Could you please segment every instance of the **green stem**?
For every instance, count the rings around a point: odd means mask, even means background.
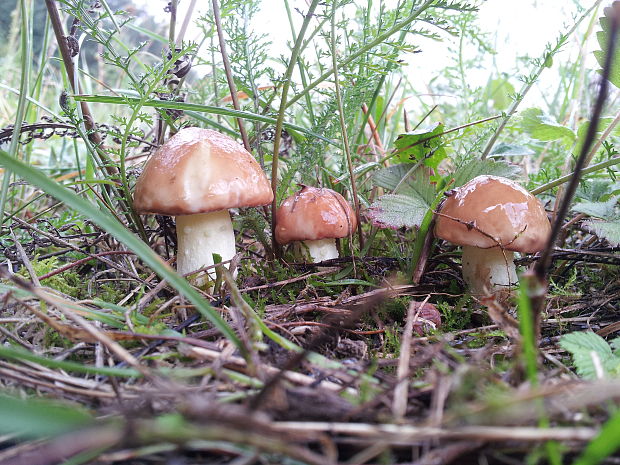
[[[338,113],[341,130],[343,145],[350,177],[351,187],[355,209],[357,220],[357,229],[360,249],[363,249],[364,244],[362,227],[360,215],[360,206],[350,149],[347,129],[341,95],[340,88],[338,70],[336,42],[336,32],[335,19],[337,3],[334,1],[332,6],[331,23],[331,39],[330,44],[335,87],[335,96],[338,108]]]
[[[306,14],[299,34],[295,42],[291,56],[283,81],[281,102],[276,123],[276,133],[274,143],[274,152],[272,161],[271,178],[271,186],[273,194],[271,226],[272,240],[272,246],[275,254],[279,255],[279,247],[275,239],[275,232],[276,222],[275,213],[277,206],[277,187],[278,161],[281,138],[281,134],[285,113],[287,106],[287,95],[290,87],[291,79],[303,41],[305,35],[316,8],[321,0],[313,0]]]
[[[569,181],[574,175],[573,171],[570,173],[555,180],[551,182],[545,184],[531,191],[532,195],[537,195],[541,193],[556,187],[560,185]],[[582,170],[581,173],[582,176],[592,173],[596,171],[620,164],[620,157],[614,157],[609,160],[592,165]]]
[[[397,23],[389,29],[364,46],[360,47],[360,49],[343,60],[340,65],[341,68],[346,66],[375,47],[383,42],[392,35],[406,27],[419,17],[419,15],[431,6],[437,0],[427,0],[423,5],[402,21]],[[285,107],[288,108],[333,74],[333,69],[329,69],[288,102]]]

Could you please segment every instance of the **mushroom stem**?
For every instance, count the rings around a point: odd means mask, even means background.
[[[227,210],[206,213],[180,216],[176,217],[177,240],[178,244],[177,261],[177,271],[181,274],[186,274],[204,267],[214,264],[213,253],[220,255],[222,261],[231,260],[235,254],[235,237],[230,216]],[[200,286],[204,285],[207,277],[202,277],[193,281],[195,285]],[[215,279],[215,270],[208,270],[209,279]]]
[[[309,254],[313,262],[316,263],[331,259],[338,258],[339,255],[334,238],[328,238],[326,239],[302,241]]]
[[[499,247],[485,248],[480,248],[472,246],[463,246],[462,260],[463,276],[465,281],[468,285],[472,294],[477,295],[493,294],[502,290],[508,290],[517,284],[518,280],[513,259],[514,253],[508,250],[503,250]]]

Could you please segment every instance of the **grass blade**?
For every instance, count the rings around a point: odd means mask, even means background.
[[[138,255],[155,272],[195,305],[197,310],[239,348],[242,349],[242,345],[234,332],[218,313],[183,277],[178,274],[158,256],[143,242],[130,232],[117,220],[109,214],[98,209],[90,203],[47,177],[44,173],[21,162],[9,156],[6,152],[0,151],[0,165],[15,173],[59,200],[69,207],[74,209],[97,224]]]

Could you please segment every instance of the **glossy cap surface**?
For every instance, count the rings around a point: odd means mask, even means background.
[[[539,251],[546,246],[551,227],[543,206],[532,194],[511,180],[495,176],[478,176],[462,186],[454,190],[451,195],[444,200],[436,220],[435,235],[454,244],[473,246],[481,248],[489,248],[501,245],[507,250],[531,253]]]
[[[328,188],[317,188],[304,185],[301,190],[286,199],[276,211],[276,239],[279,244],[286,244],[293,241],[316,240],[332,238],[340,238],[348,236],[354,231],[357,225],[356,216],[352,208],[342,195]]]
[[[182,129],[157,150],[148,161],[136,184],[134,196],[134,206],[139,213],[155,213],[174,216],[204,213],[238,207],[251,207],[268,204],[272,201],[273,195],[270,184],[261,168],[252,155],[233,139],[213,130],[192,127]]]

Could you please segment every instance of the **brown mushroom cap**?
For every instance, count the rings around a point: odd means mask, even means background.
[[[294,241],[317,240],[331,238],[340,238],[348,236],[353,232],[357,225],[356,216],[351,206],[339,193],[327,188],[319,188],[303,186],[301,190],[286,199],[276,211],[276,239],[278,243],[285,244]]]
[[[551,227],[543,206],[532,194],[511,180],[495,176],[478,176],[459,188],[455,189],[452,195],[446,198],[440,209],[435,226],[435,236],[455,244],[473,246],[481,248],[491,248],[500,244],[507,250],[531,253],[537,252],[544,248],[550,234]]]
[[[157,150],[155,154],[150,158],[136,184],[134,196],[134,206],[138,212],[179,216],[223,210],[236,207],[251,207],[268,204],[272,201],[273,195],[269,182],[261,168],[252,155],[233,139],[213,130],[192,127],[182,129]]]

